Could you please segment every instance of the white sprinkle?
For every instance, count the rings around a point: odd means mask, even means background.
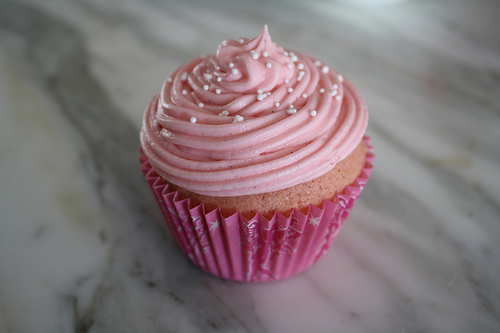
[[[258,89],[257,92],[257,94],[262,94],[263,93],[262,89]]]
[[[204,107],[204,103],[201,102],[199,103],[198,104],[199,107]]]
[[[344,80],[343,75],[341,74],[338,75],[338,80],[341,82],[345,81]]]
[[[316,60],[315,63],[316,66],[320,66],[321,64],[322,63],[318,60]]]
[[[217,77],[216,81],[217,79],[217,82],[221,82],[222,80],[222,78],[221,77]]]
[[[234,62],[233,64],[232,62],[228,64],[229,68],[233,68],[234,66]]]
[[[339,95],[335,96],[336,101],[337,100],[340,100],[342,98],[340,97],[342,96]]]
[[[264,98],[268,96],[264,93],[261,93],[257,95],[257,100],[259,100],[259,101],[264,99]]]
[[[309,112],[310,116],[314,116],[313,117],[317,115],[317,111],[316,110],[312,110]]]
[[[266,92],[267,97],[268,96],[271,95],[271,92]]]
[[[293,92],[293,88],[291,87],[290,87],[286,90],[290,93]]]
[[[268,51],[263,51],[262,55],[263,57],[267,57],[269,55]]]
[[[280,105],[279,101],[278,103],[277,101],[275,104],[276,107],[279,107]]]
[[[284,80],[285,83],[289,83],[289,79],[288,78]]]
[[[215,90],[216,94],[220,94],[221,93],[221,89],[217,89]]]
[[[185,89],[182,90],[182,95],[187,95],[187,90]]]
[[[338,89],[338,85],[336,84],[335,84],[331,87],[334,89]]]
[[[336,91],[338,90],[334,90],[331,92],[331,96],[336,96],[338,92]]]
[[[197,118],[195,117],[191,117],[190,120],[190,122],[194,124],[195,122],[196,124]]]
[[[305,93],[303,93],[302,96],[303,98],[307,98],[308,95]]]
[[[289,114],[294,114],[298,111],[297,110],[293,108],[288,108],[286,112]]]
[[[287,63],[287,67],[291,69],[293,66],[293,64],[291,63]]]
[[[324,93],[325,91],[325,89],[324,88],[320,88],[319,91],[320,93]]]
[[[167,80],[167,82],[172,82],[172,78],[170,77],[168,77]]]
[[[204,85],[203,88],[206,92],[209,88],[209,86],[208,85]]]
[[[286,51],[285,50],[283,54],[286,56],[287,56],[290,54]]]
[[[305,74],[305,72],[303,71],[299,71],[298,74],[297,81],[301,81],[303,77]]]
[[[217,115],[221,116],[225,116],[229,115],[229,112],[226,110],[223,111]]]
[[[232,69],[232,74],[234,75],[238,75],[239,71],[235,68]]]
[[[290,104],[289,107],[289,109],[293,109],[294,108],[293,104]]]
[[[304,64],[303,63],[299,63],[297,66],[298,69],[300,70],[304,69]]]
[[[182,81],[186,81],[188,76],[188,73],[187,72],[183,72],[181,75],[181,79]]]
[[[251,50],[250,53],[252,58],[256,60],[257,58],[258,60],[258,54],[253,50]]]
[[[267,64],[266,62],[266,67],[269,68],[273,67],[272,66],[272,64],[268,62]]]
[[[212,78],[212,74],[209,73],[205,73],[204,76],[207,81],[211,79]]]
[[[240,122],[244,120],[244,117],[240,116],[241,115],[236,115],[234,118],[233,123]]]
[[[295,62],[298,60],[298,57],[294,54],[291,53],[291,59],[294,63]]]
[[[172,132],[169,131],[164,128],[160,131],[160,132],[163,137],[169,138],[173,138],[173,136]]]
[[[239,43],[242,43],[240,44],[244,43],[244,39],[242,37],[240,40],[239,38]]]
[[[323,66],[322,69],[322,73],[326,74],[327,73],[329,72],[329,67],[327,66]]]

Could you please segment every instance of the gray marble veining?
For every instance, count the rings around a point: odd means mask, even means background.
[[[494,0],[442,2],[415,0],[369,9],[332,0],[259,2],[211,0],[207,1],[30,1],[0,2],[0,332],[500,332],[500,199],[500,76],[499,3]],[[213,52],[222,39],[256,36],[264,24],[269,25],[273,40],[288,48],[309,52],[339,70],[357,84],[366,99],[370,113],[369,129],[377,155],[374,173],[338,239],[324,258],[303,274],[284,281],[262,284],[243,284],[219,280],[197,270],[178,251],[164,224],[138,166],[139,132],[143,110],[166,76],[182,63],[200,54]]]

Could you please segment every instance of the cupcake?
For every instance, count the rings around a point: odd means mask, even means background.
[[[145,110],[141,132],[141,167],[177,243],[182,252],[197,266],[207,272],[225,279],[252,282],[279,280],[298,274],[314,264],[332,244],[371,173],[373,156],[369,138],[365,136],[368,114],[363,98],[353,84],[326,64],[306,54],[285,49],[272,42],[266,25],[260,35],[253,39],[226,40],[220,44],[215,54],[198,57],[179,67],[164,83]]]

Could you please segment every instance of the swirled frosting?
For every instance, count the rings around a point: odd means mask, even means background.
[[[254,39],[226,40],[221,43],[215,54],[199,57],[179,67],[165,82],[159,94],[154,97],[145,111],[141,133],[142,149],[155,171],[165,179],[192,192],[214,196],[235,196],[270,192],[290,187],[316,178],[326,173],[352,152],[361,141],[367,126],[368,116],[365,104],[357,89],[347,80],[323,63],[306,54],[286,50],[273,43],[265,25],[261,34]]]

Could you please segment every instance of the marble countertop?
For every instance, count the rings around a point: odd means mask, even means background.
[[[0,332],[438,332],[500,332],[500,64],[500,3],[494,0],[468,1],[411,0],[381,7],[355,6],[331,0],[295,1],[159,1],[35,0],[0,2]],[[208,275],[193,267],[179,252],[165,226],[137,162],[142,111],[164,80],[178,65],[201,54],[212,53],[223,39],[257,36],[264,24],[268,24],[273,40],[284,47],[313,54],[350,78],[364,94],[370,113],[368,132],[376,149],[375,171],[333,247],[315,266],[299,276],[279,282],[256,284],[228,282]]]

